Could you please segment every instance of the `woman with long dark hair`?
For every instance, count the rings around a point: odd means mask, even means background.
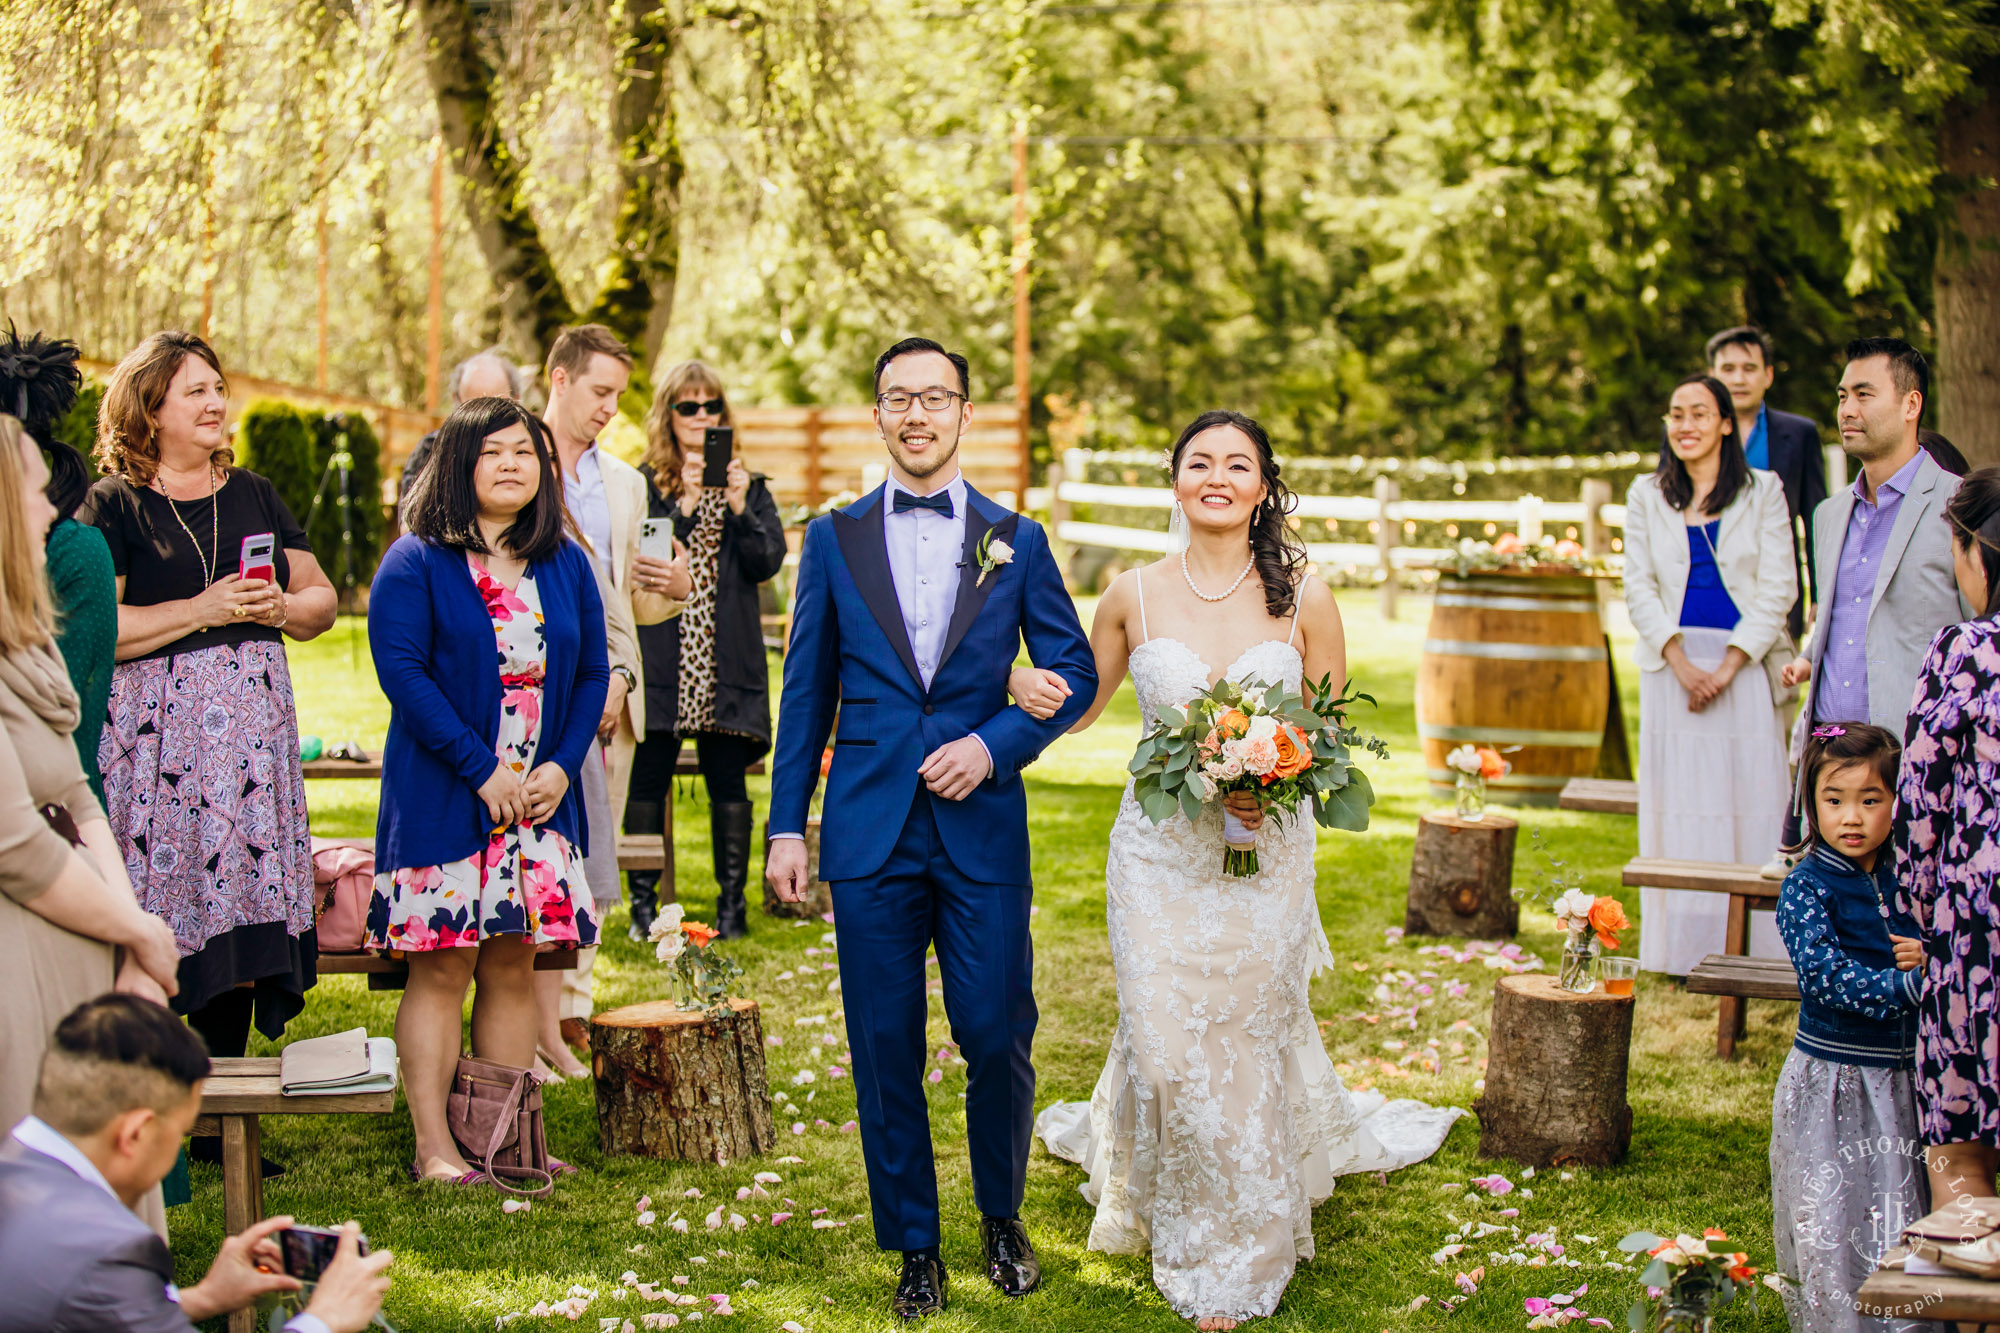
[[[547,430],[537,418],[510,399],[481,398],[457,407],[438,432],[432,458],[405,502],[406,533],[386,552],[371,588],[368,627],[378,678],[392,708],[376,837],[376,882],[367,920],[370,946],[403,951],[411,971],[396,1019],[397,1042],[417,1145],[411,1173],[418,1180],[478,1183],[446,1125],[447,1095],[461,1046],[463,997],[477,979],[471,1022],[474,1055],[525,1070],[534,1063],[538,1020],[532,963],[538,946],[591,946],[598,938],[585,871],[589,840],[576,779],[597,731],[609,680],[603,605],[590,556],[566,535],[562,485]]]
[[[1644,857],[1757,864],[1776,842],[1789,789],[1776,674],[1793,655],[1784,620],[1797,592],[1792,532],[1781,484],[1773,473],[1749,468],[1739,439],[1729,390],[1708,375],[1691,375],[1674,388],[1665,418],[1668,442],[1655,473],[1635,481],[1628,492],[1624,568],[1626,606],[1639,640],[1640,694],[1639,853]],[[1641,888],[1640,964],[1648,970],[1683,976],[1706,955],[1724,951],[1727,903],[1713,893]],[[1752,954],[1785,957],[1775,924],[1760,914],[1752,926]]]
[[[759,586],[779,573],[787,551],[782,521],[762,475],[751,472],[741,456],[731,456],[723,488],[703,487],[704,445],[708,429],[733,427],[719,375],[701,361],[687,361],[667,371],[646,419],[649,517],[670,520],[687,551],[692,587],[680,616],[637,630],[645,662],[647,733],[637,748],[625,819],[627,833],[659,835],[683,741],[692,738],[710,805],[712,857],[718,892],[715,923],[725,939],[747,933],[746,892],[755,817],[744,771],[770,749],[772,732],[766,657],[759,605]],[[652,922],[658,873],[631,872],[631,934],[641,940]]]
[[[1959,590],[1978,615],[1938,633],[1924,662],[1907,724],[1895,834],[1899,908],[1916,918],[1926,952],[1917,1021],[1917,1111],[1930,1172],[1933,1207],[1963,1196],[1992,1197],[2000,1154],[2000,1007],[1996,1002],[1996,968],[2000,968],[2000,734],[2000,508],[2000,468],[1986,467],[1968,474],[1947,506]]]
[[[1273,1313],[1299,1262],[1313,1255],[1311,1207],[1330,1195],[1336,1175],[1395,1169],[1433,1154],[1459,1111],[1347,1092],[1327,1055],[1306,996],[1310,975],[1332,962],[1315,891],[1316,824],[1309,818],[1263,821],[1253,797],[1231,795],[1227,808],[1255,832],[1260,871],[1244,879],[1223,872],[1221,808],[1149,822],[1128,787],[1110,837],[1106,901],[1121,1020],[1093,1099],[1046,1107],[1035,1127],[1053,1152],[1087,1168],[1086,1195],[1098,1206],[1088,1245],[1099,1252],[1151,1254],[1155,1282],[1174,1310],[1210,1330]],[[1286,522],[1293,503],[1263,427],[1240,412],[1209,411],[1190,424],[1176,442],[1169,471],[1186,549],[1115,580],[1100,602],[1092,630],[1098,695],[1074,730],[1092,723],[1131,672],[1145,725],[1221,679],[1302,689],[1306,681],[1346,679],[1345,636],[1333,594],[1307,571],[1306,553]],[[1009,683],[1015,698],[1036,717],[1050,716],[1065,692],[1055,673],[1024,668]]]

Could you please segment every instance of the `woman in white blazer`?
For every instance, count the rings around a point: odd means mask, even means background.
[[[1793,535],[1780,479],[1749,467],[1739,440],[1729,391],[1710,376],[1694,375],[1676,385],[1666,419],[1668,443],[1655,474],[1635,481],[1627,496],[1624,575],[1627,610],[1637,634],[1640,689],[1639,850],[1641,857],[1760,864],[1777,836],[1789,785],[1776,671],[1793,656],[1784,622],[1798,590]],[[1706,955],[1724,950],[1727,898],[1708,893],[1642,887],[1639,957],[1643,969],[1683,976]],[[1752,918],[1752,954],[1785,957],[1773,920],[1759,913]]]

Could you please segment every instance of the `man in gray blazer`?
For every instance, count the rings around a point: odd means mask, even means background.
[[[228,1239],[200,1284],[177,1291],[168,1246],[131,1209],[170,1169],[198,1111],[210,1063],[199,1037],[163,1007],[129,996],[107,995],[78,1007],[58,1025],[42,1065],[31,1113],[0,1146],[0,1272],[5,1274],[0,1333],[193,1333],[194,1323],[248,1306],[265,1293],[299,1290],[300,1282],[286,1276],[276,1234],[293,1225],[290,1217],[269,1218]],[[358,1229],[350,1223],[305,1310],[284,1326],[286,1333],[357,1333],[372,1322],[388,1286],[388,1253],[358,1254]]]
[[[1825,500],[1815,513],[1816,565],[1822,585],[1815,625],[1800,657],[1783,670],[1785,684],[1811,683],[1811,696],[1793,747],[1795,757],[1810,726],[1849,721],[1874,723],[1901,737],[1923,659],[1937,632],[1972,615],[1957,589],[1949,530],[1941,515],[1957,483],[1919,445],[1919,429],[1928,391],[1928,366],[1919,352],[1897,338],[1866,338],[1850,343],[1839,391],[1838,422],[1843,448],[1860,467],[1855,483]],[[1787,831],[1788,845],[1797,842],[1798,793]]]

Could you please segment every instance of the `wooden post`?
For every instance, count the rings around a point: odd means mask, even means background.
[[[1612,490],[1610,482],[1602,478],[1587,478],[1582,481],[1580,498],[1584,509],[1582,532],[1584,550],[1591,555],[1605,555],[1610,553],[1609,527],[1603,521],[1602,508],[1611,502]]]
[[[757,1002],[732,998],[724,1015],[682,1010],[665,1001],[641,1003],[594,1016],[590,1025],[592,1060],[601,1141],[605,1153],[727,1164],[769,1151],[777,1144]]]
[[[1509,817],[1488,813],[1475,822],[1444,811],[1428,811],[1421,816],[1415,841],[1406,906],[1405,930],[1409,933],[1494,938],[1516,934],[1520,910],[1512,894],[1511,882],[1518,823]]]
[[[1834,495],[1847,488],[1850,482],[1848,455],[1838,444],[1823,446],[1828,495]]]
[[[442,367],[444,186],[445,153],[442,136],[434,137],[430,195],[431,229],[429,255],[425,381],[425,402],[428,412],[438,414],[444,411]]]
[[[1383,572],[1383,580],[1380,589],[1380,615],[1383,620],[1392,621],[1396,618],[1397,582],[1393,554],[1397,536],[1397,525],[1390,510],[1400,501],[1400,488],[1396,480],[1379,475],[1374,482],[1374,494],[1378,511],[1375,538],[1378,560]]]
[[[815,814],[808,817],[804,838],[808,861],[808,881],[811,886],[804,901],[793,903],[780,899],[767,878],[764,885],[764,907],[767,915],[798,919],[815,919],[833,911],[830,884],[818,877],[818,866],[821,837],[821,817]],[[769,832],[767,823],[765,830],[764,844],[768,856]]]
[[[330,376],[329,353],[329,235],[328,198],[329,184],[326,168],[325,142],[323,135],[316,153],[317,196],[315,226],[316,250],[316,366],[315,387],[324,392],[328,391]]]
[[[202,202],[202,293],[198,335],[205,341],[210,341],[216,271],[215,250],[215,199],[217,194],[214,141],[220,105],[224,23],[214,21],[214,16],[204,12],[204,17],[214,22],[210,56],[210,83],[204,94],[205,109],[202,138],[202,168],[204,183]],[[239,336],[248,331],[239,330]]]
[[[1048,533],[1052,555],[1059,571],[1066,571],[1069,553],[1060,536],[1062,527],[1069,517],[1068,503],[1062,496],[1064,473],[1063,460],[1059,457],[1050,463],[1047,473],[1050,518]],[[1022,502],[1025,508],[1025,495]]]
[[[820,408],[814,406],[807,408],[805,419],[806,457],[806,488],[808,505],[816,510],[823,498],[822,422]]]
[[[1028,144],[1026,118],[1017,119],[1013,142],[1013,210],[1014,342],[1013,360],[1015,400],[1017,413],[1018,463],[1017,493],[1023,507],[1031,481],[1030,466],[1030,330],[1029,285]]]
[[[1484,1092],[1472,1106],[1481,1123],[1480,1155],[1505,1157],[1539,1167],[1562,1165],[1606,1166],[1621,1160],[1631,1143],[1632,1112],[1626,1095],[1634,996],[1609,996],[1600,988],[1584,995],[1563,991],[1554,976],[1525,974],[1500,978],[1495,991]]]

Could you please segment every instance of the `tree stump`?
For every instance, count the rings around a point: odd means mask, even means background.
[[[647,1002],[597,1014],[591,1020],[591,1049],[601,1141],[605,1153],[724,1163],[769,1151],[776,1143],[759,1010],[755,1000],[731,999],[727,1016],[683,1010],[666,1001]]]
[[[833,911],[830,885],[818,876],[819,849],[822,823],[818,814],[808,818],[805,839],[811,888],[803,902],[791,903],[780,899],[766,877],[763,888],[764,908],[768,915],[798,919],[820,918]],[[768,860],[769,835],[767,822],[766,829],[766,851]]]
[[[1511,879],[1518,826],[1514,819],[1490,813],[1475,822],[1447,812],[1432,811],[1421,816],[1415,842],[1406,909],[1406,933],[1491,938],[1514,935],[1518,927],[1519,908],[1512,895]]]
[[[1634,997],[1606,995],[1601,988],[1584,995],[1562,991],[1555,977],[1529,974],[1503,977],[1496,986],[1484,1090],[1472,1107],[1481,1124],[1480,1155],[1505,1157],[1539,1167],[1574,1164],[1599,1167],[1620,1161],[1631,1143],[1632,1114],[1626,1095]]]

